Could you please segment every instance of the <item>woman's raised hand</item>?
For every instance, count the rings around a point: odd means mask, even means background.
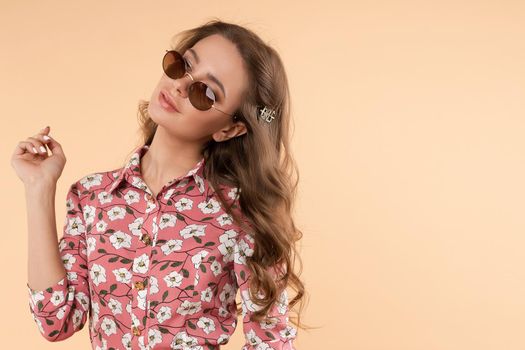
[[[18,143],[12,155],[11,164],[18,176],[26,186],[38,183],[51,183],[56,184],[62,172],[66,162],[66,158],[61,146],[56,140],[49,135],[50,127],[47,126],[36,134]],[[51,154],[48,154],[48,147]]]

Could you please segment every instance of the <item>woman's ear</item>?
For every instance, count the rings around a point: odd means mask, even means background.
[[[212,135],[213,139],[217,142],[227,141],[228,140],[234,137],[236,137],[244,134],[247,133],[247,129],[245,124],[243,123],[245,122],[236,122],[218,131]]]

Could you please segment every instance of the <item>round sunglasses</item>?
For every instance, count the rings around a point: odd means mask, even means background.
[[[193,82],[190,85],[188,89],[188,96],[191,104],[196,108],[202,111],[205,111],[213,108],[223,113],[236,119],[236,117],[225,112],[219,109],[214,106],[216,99],[214,92],[207,84],[201,81],[195,81],[190,73],[187,72],[185,60],[179,52],[174,50],[167,50],[163,58],[162,63],[164,72],[170,79],[179,79],[185,75],[189,75]]]

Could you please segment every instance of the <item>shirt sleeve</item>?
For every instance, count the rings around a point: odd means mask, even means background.
[[[43,290],[33,290],[27,282],[27,289],[29,296],[29,308],[32,316],[44,338],[52,342],[60,341],[68,338],[84,327],[90,304],[86,257],[86,227],[79,198],[77,183],[73,183],[70,187],[66,197],[66,203],[67,211],[63,228],[63,235],[58,242],[61,259],[66,270],[66,276]]]
[[[246,264],[246,257],[253,255],[255,239],[248,233],[244,233],[241,229],[241,233],[234,248],[234,272],[237,284],[240,291],[242,310],[243,331],[245,338],[245,343],[241,350],[296,350],[292,342],[296,337],[297,329],[290,324],[289,317],[288,295],[286,289],[281,293],[277,303],[273,305],[268,314],[268,321],[257,322],[250,319],[251,315],[261,307],[251,301],[249,293],[249,279],[252,272]]]

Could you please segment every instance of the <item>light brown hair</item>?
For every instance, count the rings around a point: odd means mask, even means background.
[[[290,152],[290,98],[287,77],[279,54],[251,30],[239,25],[214,19],[196,27],[175,34],[172,48],[182,54],[200,40],[212,34],[219,34],[234,43],[244,62],[248,75],[249,87],[243,94],[239,108],[235,113],[246,125],[247,133],[222,142],[209,141],[202,151],[205,161],[204,175],[213,188],[220,188],[221,184],[238,187],[239,204],[252,229],[250,233],[256,241],[253,255],[247,258],[247,264],[253,273],[250,282],[250,299],[262,308],[255,312],[253,320],[262,321],[283,290],[289,286],[297,293],[289,302],[289,309],[297,312],[297,318],[290,316],[289,320],[302,329],[310,328],[300,321],[303,303],[298,311],[291,308],[305,296],[305,287],[299,276],[302,269],[302,262],[295,243],[302,238],[303,233],[295,226],[292,214],[299,177],[297,166]],[[138,111],[139,122],[144,144],[151,144],[157,125],[148,115],[148,101],[140,100]],[[258,117],[258,109],[262,106],[267,106],[275,110],[275,118],[270,124]],[[242,224],[223,196],[222,191],[217,191],[221,204],[237,223]],[[276,278],[268,271],[274,266],[280,266],[281,278]],[[300,272],[295,272],[296,259],[300,263]],[[237,304],[238,315],[242,312]]]

